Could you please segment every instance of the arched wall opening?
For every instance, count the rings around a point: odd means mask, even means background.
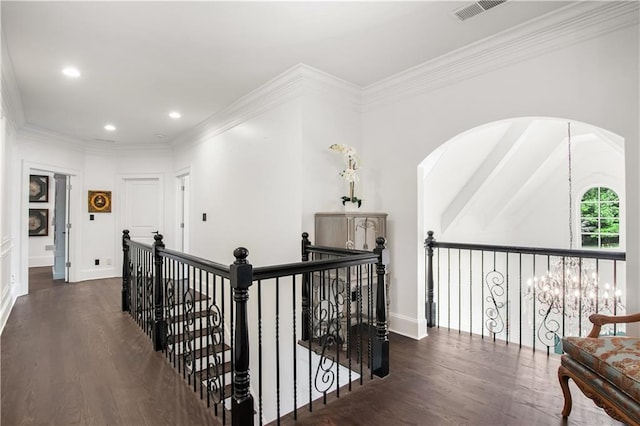
[[[566,119],[539,117],[523,117],[493,122],[473,128],[454,137],[436,149],[418,166],[419,192],[419,226],[425,237],[428,230],[434,230],[437,239],[449,241],[562,248],[570,248],[570,224],[573,231],[573,248],[580,248],[580,200],[585,191],[592,187],[608,187],[620,195],[620,249],[625,250],[625,177],[624,138],[607,130],[588,124]],[[569,185],[568,122],[571,127],[571,219],[569,213]]]
[[[468,130],[452,138],[433,151],[418,167],[418,227],[424,240],[429,230],[435,231],[435,238],[440,241],[567,249],[586,249],[582,245],[581,200],[587,189],[604,187],[615,191],[619,197],[619,244],[611,250],[626,251],[625,151],[624,138],[607,130],[589,124],[567,119],[543,117],[521,117],[491,122]],[[621,289],[626,294],[625,271],[620,269]],[[420,285],[425,283],[425,274],[419,274]],[[419,258],[425,258],[421,251]]]

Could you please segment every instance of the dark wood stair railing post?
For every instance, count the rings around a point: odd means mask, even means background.
[[[389,351],[388,328],[386,309],[386,287],[385,283],[386,267],[388,263],[388,250],[385,246],[386,240],[382,237],[376,238],[376,247],[373,251],[378,255],[378,261],[376,267],[377,280],[376,299],[376,337],[373,343],[373,364],[372,369],[374,374],[379,377],[386,377],[389,373]]]
[[[163,262],[158,250],[164,248],[163,237],[161,234],[154,235],[153,253],[154,265],[154,272],[153,276],[154,282],[153,287],[154,296],[153,339],[154,348],[157,352],[166,348],[167,338],[166,322],[163,314],[164,310],[163,305],[163,289],[164,285],[163,272]]]
[[[250,355],[249,346],[247,307],[249,296],[249,289],[253,281],[252,265],[247,262],[248,252],[247,248],[239,247],[234,252],[235,262],[230,267],[230,283],[233,290],[233,298],[235,306],[235,323],[233,353],[234,364],[233,379],[234,389],[232,399],[232,426],[252,426],[254,422],[254,402],[250,390],[249,359]]]
[[[128,243],[130,240],[129,230],[124,229],[122,237],[123,258],[122,273],[122,311],[126,312],[130,311],[130,287],[131,279],[130,258],[129,247]]]
[[[309,272],[302,275],[302,313],[301,311],[302,319],[302,341],[309,341],[310,307],[310,289],[311,277]],[[308,248],[312,242],[308,239],[309,235],[306,231],[302,234],[301,249],[302,256],[301,258],[302,262],[309,261],[309,255]]]
[[[427,300],[425,304],[425,316],[427,323],[427,327],[431,328],[436,326],[435,315],[436,309],[436,305],[434,301],[434,291],[433,268],[433,248],[435,241],[433,237],[434,233],[433,231],[428,231],[428,236],[425,241],[425,246],[427,253],[427,275],[426,279],[427,293]]]

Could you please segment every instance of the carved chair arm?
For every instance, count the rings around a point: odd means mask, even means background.
[[[599,314],[592,314],[588,319],[594,324],[592,329],[587,337],[591,337],[595,338],[599,336],[602,325],[609,324],[627,323],[636,322],[640,321],[640,313],[630,314],[632,315],[618,316],[610,316]]]

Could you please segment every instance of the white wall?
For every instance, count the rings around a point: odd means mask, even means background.
[[[375,208],[389,213],[389,245],[393,261],[394,278],[391,285],[391,328],[416,337],[424,336],[426,331],[424,317],[424,285],[419,256],[424,235],[418,225],[418,189],[416,167],[441,144],[466,130],[482,124],[513,117],[530,116],[562,117],[589,123],[609,130],[625,138],[627,217],[638,217],[639,182],[636,164],[639,156],[638,142],[638,26],[633,26],[482,74],[445,87],[376,105],[363,113],[363,136],[370,181],[373,175],[379,176],[373,193],[367,193],[365,197],[375,201]],[[638,278],[639,232],[637,221],[628,221],[627,231],[628,275],[632,282]],[[628,309],[632,311],[640,309],[640,290],[629,290]]]
[[[99,149],[84,147],[73,141],[58,140],[55,135],[41,134],[29,131],[18,134],[18,162],[21,166],[15,181],[22,182],[20,186],[25,194],[29,174],[33,170],[43,170],[71,175],[71,198],[70,221],[72,225],[70,232],[70,257],[72,265],[70,281],[78,281],[116,276],[121,274],[120,220],[117,208],[120,200],[116,185],[122,174],[143,173],[153,173],[170,176],[172,163],[169,150],[148,149],[144,151],[128,150],[124,151]],[[112,190],[112,213],[95,213],[93,222],[89,219],[87,194],[89,190]],[[26,283],[28,275],[27,262],[23,262],[18,272],[21,284],[19,294],[25,294],[28,290]],[[19,249],[23,259],[27,259],[33,237],[29,238],[19,238]],[[173,223],[173,214],[169,211],[165,216],[165,227],[169,245],[173,237],[173,228],[167,224]],[[166,188],[165,199],[167,203],[173,203],[173,191]],[[26,196],[20,195],[18,205],[29,205]],[[25,228],[26,224],[23,219],[19,227]],[[101,264],[95,265],[95,259],[99,259]]]
[[[174,170],[178,171],[189,167],[191,174],[190,182],[191,206],[190,253],[230,265],[234,260],[232,253],[235,248],[243,246],[249,249],[249,261],[256,266],[285,261],[295,261],[298,257],[300,232],[301,188],[300,107],[299,101],[294,100],[274,108],[205,141],[185,149],[177,148],[174,153],[175,157]],[[207,217],[206,222],[201,218],[204,213]]]
[[[0,238],[0,330],[2,330],[5,324],[15,300],[15,289],[14,266],[17,262],[18,257],[15,253],[14,243],[16,236],[16,231],[11,227],[14,216],[11,202],[14,191],[12,185],[10,185],[12,173],[16,164],[12,162],[15,152],[15,131],[12,120],[5,114],[3,101],[3,110],[0,114]]]
[[[328,212],[343,211],[341,197],[348,194],[348,185],[338,173],[345,168],[344,156],[329,149],[333,143],[355,147],[361,158],[362,144],[360,110],[349,96],[335,97],[327,97],[306,95],[302,99],[302,145],[300,161],[302,165],[300,180],[302,195],[302,230],[309,233],[311,242],[315,243],[314,224],[314,214],[318,212]],[[355,185],[355,195],[360,199],[367,183],[361,182]],[[370,212],[372,207],[366,198],[360,210]],[[365,162],[361,167],[367,167]]]

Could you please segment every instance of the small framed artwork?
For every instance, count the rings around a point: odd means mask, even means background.
[[[49,226],[49,221],[48,217],[49,209],[29,209],[29,236],[48,236]]]
[[[45,175],[30,175],[29,190],[29,202],[48,202],[49,176]]]
[[[110,213],[112,208],[111,201],[112,197],[111,195],[111,191],[88,191],[88,211],[91,213]]]

